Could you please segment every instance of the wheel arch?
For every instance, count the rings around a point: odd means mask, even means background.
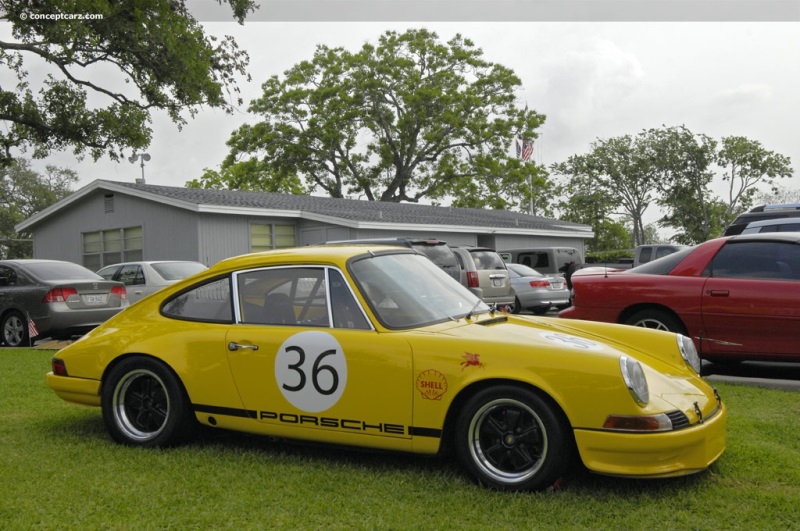
[[[439,453],[447,454],[452,452],[458,415],[468,400],[477,393],[488,388],[501,385],[507,385],[530,391],[546,402],[570,433],[570,440],[574,450],[576,446],[571,422],[560,404],[549,394],[539,387],[523,381],[505,378],[491,378],[474,382],[461,389],[450,404],[445,419],[442,436],[442,445]]]
[[[115,367],[125,360],[138,357],[145,358],[156,362],[160,364],[166,369],[171,372],[179,383],[183,392],[188,399],[189,397],[188,392],[183,381],[173,367],[163,359],[153,355],[144,353],[131,352],[116,357],[106,366],[101,377],[101,381],[100,394],[102,394],[109,380],[108,376]]]
[[[630,306],[624,309],[619,315],[616,322],[620,324],[625,324],[627,320],[635,314],[642,311],[659,311],[669,315],[679,323],[680,323],[684,330],[688,330],[688,326],[680,316],[673,310],[669,307],[665,305],[654,303],[643,303]]]

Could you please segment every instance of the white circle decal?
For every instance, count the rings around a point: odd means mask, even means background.
[[[308,331],[293,335],[282,344],[275,359],[275,374],[276,382],[283,395],[292,405],[301,410],[309,412],[318,412],[326,410],[336,404],[342,395],[347,383],[347,365],[344,353],[336,339],[330,333],[318,331]]]
[[[603,349],[603,345],[599,343],[583,338],[566,334],[553,332],[544,332],[540,335],[547,340],[563,344],[563,345],[578,349],[599,351]]]

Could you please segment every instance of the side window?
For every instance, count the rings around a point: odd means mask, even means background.
[[[329,317],[324,268],[288,267],[286,268],[274,268],[244,272],[237,276],[238,300],[241,322],[252,324],[263,324],[289,326],[312,326],[329,327]]]
[[[782,232],[796,232],[800,231],[800,223],[787,223],[789,224],[784,224],[779,226],[779,231]]]
[[[119,281],[123,282],[126,286],[135,285],[141,285],[145,284],[144,274],[141,266],[133,264],[122,266],[119,275]]]
[[[228,277],[203,284],[181,293],[167,301],[162,308],[162,313],[166,316],[179,319],[227,323],[233,323],[230,284]]]
[[[667,247],[663,247],[661,248],[657,248],[656,253],[655,259],[658,259],[673,253],[674,252],[676,252],[671,248]]]
[[[649,262],[651,259],[652,252],[652,248],[648,247],[642,247],[640,250],[640,258],[639,263],[642,264]]]
[[[8,267],[0,266],[0,287],[5,286],[17,286],[17,278],[16,274],[14,270]]]
[[[371,328],[361,309],[344,279],[338,271],[331,269],[329,273],[331,303],[334,327],[339,328],[343,328],[367,330]]]
[[[547,268],[550,266],[550,262],[549,258],[548,253],[544,252],[535,253],[536,257],[536,261],[533,267],[536,268]]]
[[[746,242],[744,243],[729,243],[720,250],[712,261],[712,275],[716,277],[774,279],[800,280],[800,245],[791,243],[769,242]]]

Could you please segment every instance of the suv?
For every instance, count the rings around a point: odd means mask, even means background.
[[[565,267],[572,263],[579,266],[583,264],[584,260],[581,254],[577,249],[569,247],[544,247],[540,248],[515,249],[499,251],[499,255],[507,262],[514,263],[518,263],[532,268],[544,275],[564,275]]]
[[[800,231],[800,217],[789,218],[756,221],[748,223],[742,234],[748,234],[766,232],[796,232]]]
[[[764,205],[759,206],[752,209],[748,212],[741,214],[725,229],[723,236],[728,236],[740,234],[751,222],[758,221],[796,217],[800,217],[800,204],[786,204]]]
[[[345,244],[388,245],[404,246],[415,250],[426,256],[444,271],[456,280],[461,282],[461,272],[455,254],[448,245],[444,241],[433,239],[419,239],[404,237],[398,237],[394,238],[385,238],[363,239],[329,241],[325,244]],[[461,283],[466,286],[466,283]]]
[[[458,261],[461,276],[460,281],[474,294],[488,304],[494,304],[501,307],[505,306],[512,307],[515,301],[515,293],[510,280],[510,276],[504,261],[497,252],[491,249],[479,247],[456,247],[451,247]]]

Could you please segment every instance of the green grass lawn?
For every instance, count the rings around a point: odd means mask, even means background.
[[[717,387],[729,407],[728,449],[718,462],[704,473],[684,478],[657,480],[632,480],[599,476],[580,471],[569,477],[559,491],[524,494],[504,494],[485,490],[470,482],[453,460],[330,448],[213,431],[188,446],[167,450],[144,450],[115,445],[105,432],[99,408],[88,408],[61,402],[43,383],[52,351],[0,348],[0,529],[240,529],[654,529],[800,529],[800,394],[719,383]]]

